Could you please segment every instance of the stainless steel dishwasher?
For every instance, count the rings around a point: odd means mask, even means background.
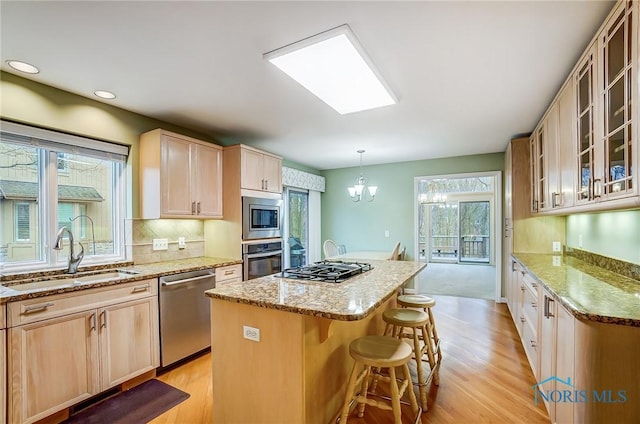
[[[160,289],[159,303],[160,317],[161,366],[165,367],[188,356],[210,347],[210,303],[204,292],[215,287],[215,269],[207,269],[162,277],[159,279]]]

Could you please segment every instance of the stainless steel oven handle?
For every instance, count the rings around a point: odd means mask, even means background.
[[[271,251],[262,253],[258,253],[246,254],[244,255],[246,259],[250,259],[266,257],[280,255],[282,255],[283,251],[282,250],[278,250],[276,251]]]
[[[163,286],[170,286],[182,284],[194,281],[210,278],[215,276],[215,274],[211,274],[207,275],[196,277],[170,282],[164,282],[164,281],[160,284]]]

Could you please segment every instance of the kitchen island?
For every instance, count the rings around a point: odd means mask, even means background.
[[[427,264],[405,261],[370,261],[374,269],[339,283],[333,283],[293,280],[272,276],[227,285],[205,292],[211,298],[214,423],[317,423],[326,424],[335,419],[343,402],[349,373],[353,363],[348,352],[349,343],[355,338],[370,334],[381,334],[384,328],[381,316],[383,311],[395,304],[395,293],[423,269]]]

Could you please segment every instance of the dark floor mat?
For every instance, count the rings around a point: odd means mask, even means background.
[[[153,378],[142,384],[77,413],[64,422],[64,424],[131,424],[146,423],[187,399],[191,395]]]

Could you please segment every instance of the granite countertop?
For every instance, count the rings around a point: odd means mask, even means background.
[[[511,255],[539,282],[553,293],[558,300],[576,317],[580,319],[622,325],[627,325],[640,327],[640,281],[620,275],[570,256],[562,256],[559,262],[554,263],[554,259],[559,257],[549,254],[531,254],[515,253]]]
[[[241,260],[210,257],[193,258],[137,265],[128,262],[120,265],[116,264],[78,273],[73,275],[47,272],[41,273],[47,275],[25,274],[28,278],[19,279],[15,274],[5,281],[0,281],[0,304],[15,301],[77,291],[138,281],[179,273],[226,266],[230,265],[241,264]],[[127,272],[131,272],[130,276],[113,280],[82,284],[65,287],[46,287],[21,291],[14,289],[17,285],[49,280],[87,276],[115,270]]]
[[[339,283],[316,282],[290,279],[273,276],[268,276],[239,283],[230,283],[205,292],[211,298],[267,308],[343,321],[351,321],[363,319],[396,293],[397,289],[421,271],[427,265],[421,262],[368,260],[374,269]]]

